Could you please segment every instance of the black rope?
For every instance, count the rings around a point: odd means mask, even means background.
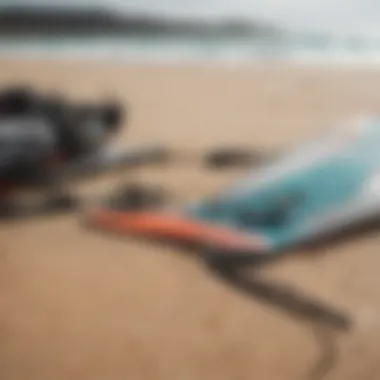
[[[321,352],[320,356],[315,365],[311,370],[307,376],[307,380],[323,380],[335,367],[339,358],[339,350],[337,346],[337,339],[336,330],[335,330],[328,326],[319,324],[315,324],[317,325],[312,326],[313,331]]]
[[[322,380],[335,366],[337,362],[339,353],[337,345],[336,332],[347,332],[352,326],[351,318],[344,312],[333,308],[324,304],[320,301],[304,295],[293,287],[256,277],[246,276],[240,267],[227,267],[224,265],[210,265],[210,269],[232,285],[247,294],[279,308],[284,312],[303,321],[311,326],[315,336],[321,348],[321,356],[318,360],[315,366],[307,377],[307,380]]]

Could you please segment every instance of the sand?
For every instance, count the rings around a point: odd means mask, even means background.
[[[250,380],[254,379],[279,380],[305,379],[321,355],[321,348],[309,323],[288,316],[276,308],[259,302],[210,272],[199,259],[180,250],[127,239],[116,239],[81,228],[77,216],[65,216],[0,226],[0,371],[2,380],[99,380]],[[380,72],[370,69],[270,67],[249,68],[200,66],[186,67],[100,63],[24,62],[7,60],[0,62],[0,85],[26,81],[43,89],[57,89],[78,99],[99,99],[104,92],[115,93],[131,106],[129,129],[120,139],[121,144],[146,144],[157,141],[194,153],[194,159],[106,178],[88,186],[103,191],[123,179],[138,178],[167,186],[180,201],[197,199],[227,184],[242,173],[213,173],[202,168],[197,154],[214,145],[239,144],[276,150],[296,142],[327,124],[360,112],[380,110]],[[356,323],[352,331],[338,336],[339,356],[327,378],[332,380],[378,379],[380,375],[379,353],[380,345],[379,244],[379,238],[374,233],[305,255],[290,258],[267,269],[265,275],[293,285],[331,305],[351,313]]]

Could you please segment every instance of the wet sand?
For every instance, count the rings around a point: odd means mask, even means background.
[[[81,228],[77,216],[66,216],[0,226],[0,372],[2,380],[91,380],[162,380],[282,380],[305,379],[321,355],[321,348],[310,324],[288,316],[274,307],[260,303],[209,271],[199,259],[176,249],[129,239],[116,239]],[[114,93],[131,106],[130,127],[117,143],[146,144],[157,141],[194,154],[194,159],[171,163],[167,166],[128,172],[98,180],[87,188],[104,190],[124,179],[138,178],[164,185],[181,201],[197,199],[230,182],[242,173],[216,173],[203,169],[198,156],[208,148],[228,143],[276,150],[294,143],[327,124],[363,111],[380,111],[380,72],[361,69],[269,67],[258,68],[137,66],[105,63],[96,64],[2,61],[0,65],[0,85],[26,81],[43,89],[57,89],[79,99],[98,99],[105,93]],[[352,331],[338,336],[339,356],[328,378],[335,380],[377,380],[380,375],[379,354],[380,350],[379,237],[374,233],[305,255],[292,257],[265,270],[265,276],[293,285],[327,303],[350,313],[356,322]]]

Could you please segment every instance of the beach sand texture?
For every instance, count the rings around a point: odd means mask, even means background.
[[[0,226],[0,376],[2,380],[252,380],[282,380],[305,379],[321,354],[321,347],[309,324],[290,317],[270,305],[265,305],[232,287],[209,271],[201,261],[179,250],[129,239],[117,239],[82,229],[76,216],[66,216]],[[243,172],[216,173],[203,169],[197,156],[208,148],[225,144],[239,144],[276,150],[294,143],[327,124],[360,112],[380,111],[380,71],[366,69],[273,67],[240,68],[234,67],[133,65],[105,63],[82,63],[2,60],[0,64],[0,85],[28,82],[42,89],[57,89],[77,99],[100,99],[104,93],[115,94],[131,106],[130,127],[117,143],[146,144],[158,141],[184,151],[193,152],[195,158],[100,179],[85,186],[87,191],[104,190],[124,179],[142,179],[167,186],[180,201],[195,200],[224,186]],[[294,285],[325,302],[352,314],[355,324],[352,331],[338,337],[339,356],[328,380],[378,380],[380,375],[380,312],[379,239],[375,233],[287,260],[265,270],[264,275]]]

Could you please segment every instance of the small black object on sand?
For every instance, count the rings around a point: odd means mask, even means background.
[[[135,211],[150,210],[158,207],[165,203],[168,195],[166,193],[161,187],[137,183],[132,183],[128,184],[122,184],[110,198],[106,202],[109,208],[124,211]]]
[[[236,167],[245,167],[258,166],[262,164],[267,159],[267,155],[253,149],[237,147],[227,147],[223,148],[217,148],[207,153],[204,159],[204,163],[207,167],[215,169],[231,168]]]

